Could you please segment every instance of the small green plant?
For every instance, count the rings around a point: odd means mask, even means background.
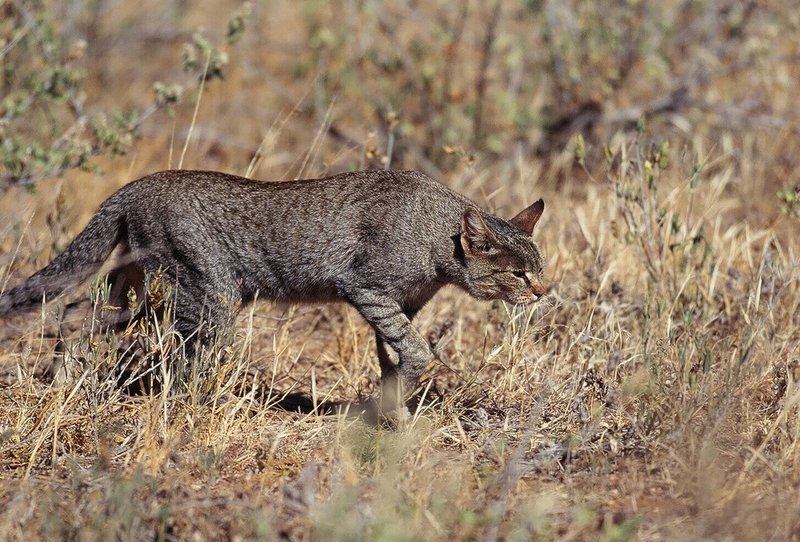
[[[156,81],[153,85],[154,97],[149,105],[134,109],[98,110],[88,102],[83,87],[87,80],[87,71],[84,66],[87,43],[82,38],[60,33],[56,23],[55,8],[47,2],[12,2],[3,5],[4,15],[0,25],[0,81],[0,132],[0,192],[14,185],[32,186],[46,178],[59,175],[72,168],[93,169],[92,158],[97,156],[126,154],[140,134],[139,129],[148,118],[162,109],[168,109],[179,102],[186,83]],[[209,80],[223,78],[229,54],[197,31],[181,51],[182,68],[194,79],[193,86]],[[238,42],[245,30],[250,7],[247,3],[229,20],[225,43],[231,46]]]
[[[669,166],[670,151],[669,140],[645,144],[637,137],[629,146],[621,146],[616,153],[606,147],[606,162],[617,199],[619,211],[626,226],[625,239],[639,248],[652,283],[666,285],[672,293],[678,290],[687,273],[699,271],[713,263],[713,249],[704,233],[704,217],[697,218],[693,216],[696,188],[703,176],[703,160],[696,158],[685,187],[689,197],[684,203],[666,199],[664,189],[660,187],[662,175]]]
[[[785,186],[778,192],[777,196],[780,202],[780,210],[786,215],[800,219],[800,185],[793,186],[795,187]]]

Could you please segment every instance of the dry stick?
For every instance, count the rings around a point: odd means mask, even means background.
[[[346,134],[339,126],[329,119],[327,129],[325,135],[332,138],[339,143],[349,146],[351,151],[364,146],[360,142]],[[277,130],[278,134],[282,130],[285,125],[294,114],[300,110],[300,106],[306,100],[311,90],[310,86],[301,97],[295,101],[292,109],[288,115],[284,118]],[[271,79],[267,77],[271,87],[281,88],[280,82]],[[287,172],[281,177],[286,177],[295,165],[299,157],[290,164]],[[288,99],[292,96],[288,91],[278,92],[282,96]],[[257,165],[252,169],[254,170]]]
[[[355,152],[364,146],[360,143],[355,143],[349,144],[345,143],[345,145],[330,159],[330,163],[338,163],[339,161],[345,154]],[[331,130],[335,127],[329,123],[329,128],[325,135],[330,135]],[[363,161],[360,169],[363,169]],[[360,153],[363,158],[364,153]]]
[[[487,73],[491,60],[497,27],[499,22],[501,11],[501,0],[495,0],[483,45],[478,78],[475,85],[476,99],[476,108],[473,127],[473,140],[477,143],[482,139],[483,105],[487,84]]]
[[[168,169],[172,169],[172,162],[174,149],[175,135],[176,121],[173,121],[172,125],[171,132],[170,144],[168,154]]]
[[[35,23],[34,19],[30,18],[26,18],[26,21],[24,27],[20,29],[10,42],[7,43],[0,51],[0,61],[4,58],[6,54],[18,44],[21,39],[27,35],[34,25]]]
[[[262,140],[248,167],[245,176],[246,178],[250,178],[259,164],[263,155],[262,150],[267,139],[273,132],[275,125],[280,117],[280,112]],[[303,95],[297,100],[295,102],[292,108],[289,112],[283,119],[277,129],[274,133],[280,133],[288,121],[294,114],[300,110],[300,106],[306,99],[311,89],[307,89]]]
[[[269,139],[278,120],[283,113],[282,109],[278,114],[262,139],[251,159],[245,172],[244,177],[249,179],[252,175],[256,168],[256,167],[260,165],[263,155],[263,151],[267,141]]]
[[[184,158],[195,127],[197,117],[200,105],[208,72],[208,68],[210,63],[211,50],[206,54],[206,60],[200,85],[197,99],[192,119],[185,143],[182,151],[178,166],[178,169],[182,169]]]
[[[388,128],[387,140],[386,161],[384,169],[388,170],[391,168],[391,164],[394,145],[395,139],[394,129],[391,125]]]
[[[314,158],[315,158],[319,148],[319,142],[322,135],[326,132],[329,125],[333,107],[336,99],[333,99],[327,109],[321,125],[315,136],[311,146],[307,152],[297,176],[294,179],[301,179],[310,160],[312,163]]]
[[[288,167],[285,171],[279,178],[286,178],[289,174],[294,168],[300,159],[300,155],[297,155],[294,160],[290,163]],[[307,90],[305,95],[306,97],[311,90]],[[295,180],[299,178],[299,174],[294,177]],[[311,84],[316,84],[313,80]],[[318,74],[315,78],[320,76]]]
[[[283,129],[286,124],[294,115],[299,109],[299,103],[306,97],[306,93],[284,117],[276,129],[276,125],[284,113],[285,110],[282,108],[260,143],[249,164],[244,177],[251,178],[260,166],[267,146],[274,150],[275,142],[279,134]]]

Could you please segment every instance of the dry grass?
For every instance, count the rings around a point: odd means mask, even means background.
[[[579,73],[585,84],[529,73],[512,62],[514,55],[547,56],[524,42],[526,19],[504,2],[488,75],[479,74],[493,2],[470,7],[458,40],[427,28],[441,19],[458,28],[461,13],[444,2],[425,2],[417,16],[404,4],[383,9],[379,3],[303,4],[277,2],[255,8],[256,21],[224,81],[205,90],[183,165],[244,173],[263,178],[285,178],[364,166],[393,146],[392,166],[442,169],[441,181],[505,215],[542,196],[548,205],[537,233],[553,289],[547,304],[527,309],[478,302],[455,290],[443,291],[416,320],[441,357],[426,374],[427,396],[406,429],[391,430],[325,409],[331,403],[354,410],[376,392],[379,372],[370,330],[348,306],[276,307],[260,302],[240,316],[233,344],[182,375],[176,366],[157,367],[163,388],[133,397],[120,389],[111,366],[121,337],[77,331],[68,340],[71,374],[57,385],[45,376],[54,359],[53,304],[40,313],[4,320],[0,337],[0,539],[45,539],[548,540],[800,539],[800,250],[797,219],[781,214],[776,191],[798,182],[800,148],[792,106],[800,74],[791,63],[760,64],[707,83],[693,98],[706,104],[657,117],[642,130],[611,124],[586,128],[584,144],[570,136],[551,151],[538,148],[547,123],[512,118],[508,102],[554,117],[584,99],[592,75]],[[43,182],[36,191],[10,190],[0,198],[1,283],[15,284],[65,245],[105,195],[134,177],[176,163],[195,111],[188,103],[144,128],[144,137],[127,157],[101,160],[105,176],[75,173]],[[172,66],[179,39],[172,34],[215,24],[215,12],[199,6],[149,28],[141,13],[159,13],[161,3],[109,3],[93,30],[100,45],[91,55],[89,91],[98,104],[146,103],[150,84]],[[798,54],[795,10],[776,2],[757,12],[744,43],[755,48],[776,35],[775,55]],[[637,63],[627,84],[593,98],[615,112],[657,99],[666,76]],[[711,16],[690,13],[676,19],[688,42],[676,50],[670,75],[689,72],[704,51],[697,35]],[[771,109],[742,116],[741,96],[760,94]],[[168,347],[168,327],[143,334],[151,350]],[[483,92],[487,96],[477,129],[467,102]],[[300,397],[316,409],[303,414],[286,407]],[[331,125],[350,135],[351,141],[324,135]],[[604,59],[589,51],[581,61],[603,67]],[[408,74],[431,69],[435,83]],[[398,126],[385,119],[392,110],[401,112]],[[392,49],[412,52],[397,59],[386,57]],[[529,84],[511,84],[516,69]],[[562,92],[565,104],[547,98]]]

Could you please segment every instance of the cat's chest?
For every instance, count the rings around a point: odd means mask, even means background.
[[[402,296],[402,306],[416,309],[420,308],[428,302],[446,283],[440,281],[435,279],[428,280],[407,284]]]

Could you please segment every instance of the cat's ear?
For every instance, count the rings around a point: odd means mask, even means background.
[[[539,220],[544,210],[544,201],[541,198],[508,221],[529,235],[531,235],[536,224]]]
[[[497,242],[494,235],[485,222],[479,211],[473,207],[468,207],[464,212],[462,219],[462,227],[461,240],[464,250],[468,252],[490,252]]]

